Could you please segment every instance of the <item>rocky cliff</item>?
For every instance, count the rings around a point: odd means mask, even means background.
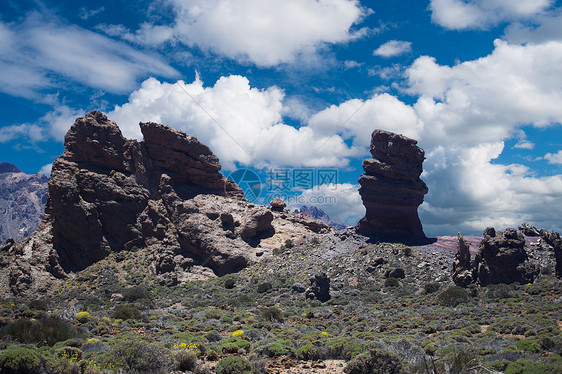
[[[250,203],[244,199],[240,187],[220,174],[221,164],[211,150],[194,137],[164,125],[153,123],[140,123],[144,139],[140,142],[125,139],[117,125],[100,112],[94,111],[76,121],[65,136],[65,152],[54,162],[48,188],[49,192],[41,225],[33,237],[21,243],[9,243],[2,248],[1,265],[8,283],[4,286],[16,294],[48,289],[50,285],[103,259],[111,254],[141,250],[150,261],[149,271],[159,284],[170,285],[191,279],[189,274],[200,273],[220,275],[237,271],[258,260],[295,233],[319,232],[328,228],[322,223],[289,213],[277,212]]]
[[[322,222],[336,230],[342,230],[348,227],[346,223],[339,221],[332,221],[328,215],[321,209],[317,207],[313,206],[308,207],[303,205],[300,209],[295,211],[297,213],[302,213],[307,215]]]
[[[0,243],[4,243],[9,238],[19,241],[32,235],[40,222],[44,209],[47,192],[47,177],[41,174],[27,175],[14,165],[7,163],[0,163]]]
[[[375,130],[372,134],[370,149],[373,158],[363,161],[364,172],[359,179],[361,187],[359,191],[366,209],[366,214],[357,225],[357,230],[361,233],[374,236],[383,239],[406,241],[420,241],[426,239],[417,212],[417,208],[423,201],[424,195],[428,193],[428,188],[420,178],[424,156],[424,151],[416,145],[417,141],[404,136],[381,130]]]

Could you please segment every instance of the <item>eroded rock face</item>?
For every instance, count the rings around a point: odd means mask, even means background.
[[[308,299],[314,299],[318,300],[322,302],[328,301],[331,297],[329,292],[330,290],[330,279],[325,273],[321,273],[313,276],[309,279],[310,283],[310,287],[305,291],[305,297]]]
[[[427,187],[420,178],[424,156],[424,151],[416,145],[417,141],[404,136],[381,130],[375,130],[372,134],[370,150],[373,158],[363,161],[364,172],[359,179],[361,187],[359,191],[366,209],[366,214],[357,225],[357,230],[364,234],[371,235],[384,239],[415,241],[426,239],[417,212],[417,208],[423,201],[423,197],[428,191]]]

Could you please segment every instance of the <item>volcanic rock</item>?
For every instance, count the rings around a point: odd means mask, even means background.
[[[426,184],[419,178],[422,172],[422,164],[424,160],[424,151],[416,145],[417,141],[404,136],[381,130],[375,130],[372,134],[370,150],[373,158],[363,161],[364,172],[359,179],[361,187],[359,191],[366,209],[366,214],[357,225],[358,232],[384,239],[406,241],[422,241],[426,239],[417,212],[417,208],[423,201],[423,197],[428,191]]]
[[[47,183],[48,178],[41,174],[30,175],[23,173],[20,169],[13,165],[8,163],[0,163],[0,243],[5,242],[9,237],[19,241],[32,235],[35,231],[40,222],[44,209],[48,187]]]
[[[522,232],[511,228],[506,229],[504,232],[496,232],[494,228],[487,228],[484,232],[484,238],[480,245],[474,264],[475,276],[479,284],[485,286],[489,284],[505,283],[509,284],[514,282],[525,283],[532,283],[538,274],[537,266],[527,261],[528,257],[525,248],[525,240]]]
[[[116,262],[123,261],[127,252],[140,253],[150,264],[146,272],[159,284],[170,285],[235,272],[267,256],[285,240],[295,234],[305,236],[313,230],[321,231],[325,225],[310,218],[311,223],[297,214],[272,212],[265,207],[258,207],[244,199],[240,187],[220,174],[221,166],[216,156],[194,137],[160,124],[140,123],[144,141],[126,140],[117,125],[100,112],[94,111],[76,120],[65,137],[65,152],[54,162],[48,186],[49,192],[42,222],[34,236],[22,242],[11,242],[1,247],[0,266],[0,293],[9,288],[13,294],[31,293],[54,288],[58,280],[80,271],[112,254]],[[275,224],[281,232],[277,236]]]
[[[387,278],[391,278],[404,279],[405,277],[405,270],[401,268],[396,268],[394,269],[390,269],[386,271],[384,275],[386,279]]]
[[[461,233],[458,233],[458,237],[457,252],[453,263],[452,276],[454,282],[457,286],[466,287],[473,282],[473,265],[471,262],[471,257],[469,249],[470,249],[469,245]]]
[[[518,229],[526,236],[532,236],[530,237],[540,236],[540,233],[538,229],[530,224],[531,223],[524,223],[520,225],[519,224]]]
[[[281,198],[277,197],[270,202],[270,205],[273,211],[283,212],[283,211],[286,206],[286,204]]]
[[[562,240],[559,233],[555,232],[547,233],[549,232],[545,230],[541,230],[541,239],[549,245],[551,246],[554,252],[555,260],[555,273],[557,277],[562,278]]]
[[[310,287],[305,291],[305,295],[307,299],[316,299],[322,302],[328,301],[331,297],[329,292],[330,286],[330,279],[325,273],[321,273],[314,276],[310,278]]]

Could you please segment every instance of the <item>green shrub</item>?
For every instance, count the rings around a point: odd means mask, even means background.
[[[360,355],[348,363],[348,364],[344,369],[344,373],[349,374],[398,374],[402,372],[402,365],[399,358],[390,353],[377,350],[373,350]]]
[[[284,244],[286,248],[290,248],[294,247],[294,242],[290,239],[286,239]]]
[[[275,255],[279,255],[283,253],[287,250],[287,247],[284,245],[282,245],[278,248],[274,248],[272,253]]]
[[[103,365],[107,367],[113,367],[122,368],[131,372],[152,373],[161,371],[169,366],[170,362],[167,350],[156,344],[152,344],[139,341],[121,341],[112,347],[105,355]]]
[[[302,360],[317,360],[319,357],[318,351],[316,347],[311,344],[307,344],[296,350],[296,357]]]
[[[226,277],[223,284],[226,289],[232,289],[235,287],[236,283],[236,278],[232,277]]]
[[[463,303],[469,300],[469,296],[467,291],[463,288],[458,286],[451,286],[444,291],[438,295],[437,299],[441,305],[454,307],[461,303]]]
[[[122,293],[123,297],[123,300],[130,302],[133,302],[142,299],[150,300],[152,299],[152,295],[148,289],[147,290],[147,286],[137,286],[125,289]]]
[[[0,352],[0,372],[6,374],[22,374],[39,373],[41,369],[41,358],[35,351],[27,348],[19,347],[9,348]]]
[[[233,337],[231,337],[224,340],[221,345],[220,350],[222,354],[248,353],[251,349],[251,343],[245,339]]]
[[[271,307],[262,311],[262,316],[266,319],[271,321],[276,320],[281,321],[283,318],[283,314],[282,310],[276,307]]]
[[[76,338],[83,337],[85,334],[66,321],[53,317],[44,318],[34,321],[26,319],[17,320],[3,327],[0,331],[0,337],[10,337],[22,343],[36,343],[40,345],[47,345],[51,346],[60,341]]]
[[[142,319],[142,315],[139,309],[135,306],[126,304],[126,305],[117,305],[111,315],[112,318],[117,319],[126,320],[130,319],[134,320],[138,320]]]
[[[387,287],[398,287],[400,284],[398,280],[399,279],[393,278],[386,278],[385,281],[384,286]]]
[[[263,282],[265,283],[260,283],[257,287],[257,292],[260,293],[264,293],[272,289],[272,287],[271,283],[267,282]]]
[[[425,292],[429,294],[430,293],[434,293],[438,291],[440,287],[440,283],[436,282],[425,283],[424,288]]]
[[[252,366],[250,362],[242,357],[234,356],[230,356],[224,358],[219,361],[215,369],[216,374],[252,374]]]
[[[223,311],[219,309],[212,309],[208,311],[207,311],[205,315],[206,318],[209,319],[213,319],[220,320],[223,314]]]
[[[182,350],[174,352],[174,363],[175,369],[183,372],[195,370],[198,366],[197,355],[193,352],[189,350]]]
[[[270,357],[285,355],[290,355],[294,353],[294,346],[292,342],[292,341],[286,339],[282,339],[276,341],[268,346],[266,351]]]

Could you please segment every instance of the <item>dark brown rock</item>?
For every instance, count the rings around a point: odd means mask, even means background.
[[[366,214],[357,225],[357,230],[361,233],[387,239],[405,241],[420,241],[426,239],[417,212],[417,208],[423,201],[423,197],[428,191],[427,187],[420,178],[424,156],[424,151],[416,145],[417,141],[404,136],[381,130],[375,130],[372,134],[370,150],[373,158],[363,161],[364,172],[359,179],[361,187],[359,191],[366,209]]]
[[[471,261],[471,257],[469,249],[469,245],[460,232],[458,236],[457,252],[453,263],[452,276],[454,282],[457,286],[466,287],[474,281],[473,276],[473,265]]]
[[[540,236],[540,233],[538,229],[530,224],[531,223],[524,223],[520,225],[519,224],[518,228],[525,236],[529,236],[533,237]]]
[[[562,240],[558,232],[552,232],[550,233],[546,230],[541,230],[540,233],[542,240],[552,247],[553,252],[554,250],[555,262],[555,273],[558,278],[562,278]]]
[[[475,281],[484,286],[491,284],[520,282],[518,283],[532,283],[538,274],[538,267],[534,264],[528,261],[528,257],[525,248],[525,239],[521,231],[510,228],[506,229],[505,232],[497,232],[492,228],[487,228],[484,232],[484,238],[481,243],[473,264],[473,276]]]
[[[404,279],[405,277],[405,270],[401,268],[396,268],[394,269],[390,269],[386,271],[384,275],[386,279],[387,278],[391,278]]]
[[[310,278],[310,286],[305,292],[305,297],[308,299],[314,299],[318,300],[322,302],[328,301],[331,297],[329,292],[330,288],[330,279],[325,273],[321,273],[314,276]]]
[[[286,204],[281,198],[277,197],[270,202],[270,205],[273,211],[283,212],[283,211],[286,206]]]

